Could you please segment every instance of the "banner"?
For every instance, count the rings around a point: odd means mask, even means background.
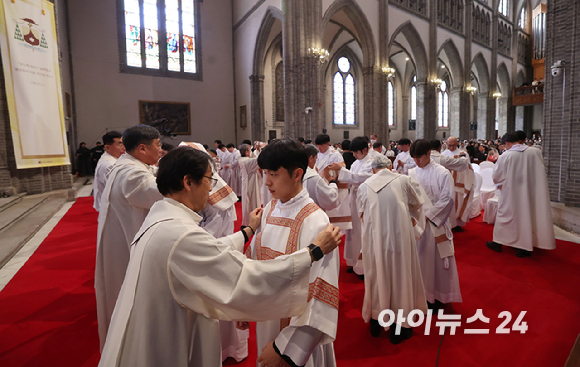
[[[29,168],[66,165],[70,164],[66,136],[59,68],[57,39],[55,25],[54,4],[43,0],[1,0],[0,13],[0,43],[11,129],[17,168]]]

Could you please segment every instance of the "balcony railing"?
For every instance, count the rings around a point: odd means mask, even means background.
[[[514,106],[519,106],[528,105],[539,104],[543,103],[544,97],[544,84],[538,84],[538,85],[518,87],[513,88],[513,96],[512,101]]]

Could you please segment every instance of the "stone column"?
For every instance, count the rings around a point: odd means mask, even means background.
[[[251,131],[252,141],[265,141],[265,127],[264,98],[264,75],[250,75],[251,96],[252,95],[250,110],[251,120]]]
[[[435,92],[436,88],[431,84],[423,82],[416,82],[417,94],[417,112],[416,135],[416,139],[425,139],[430,140],[435,138],[436,134],[437,123],[436,114],[432,111],[436,111]]]
[[[515,109],[515,130],[520,130],[525,131],[524,120],[524,106],[517,106]]]
[[[463,97],[462,86],[457,88],[451,88],[449,95],[449,136],[454,136],[460,138],[467,136],[465,135],[461,135],[461,109],[465,107],[463,107]]]
[[[497,103],[499,103],[498,126],[498,136],[500,137],[504,135],[507,131],[508,125],[508,102],[512,102],[507,98],[503,97],[498,99]]]
[[[488,139],[492,137],[495,130],[495,99],[487,95],[489,94],[478,94],[478,102],[477,119],[478,123],[477,130],[477,139]]]

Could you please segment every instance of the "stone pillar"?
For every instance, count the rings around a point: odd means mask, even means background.
[[[405,138],[408,138],[408,123],[410,116],[410,96],[406,95],[405,94],[402,98],[402,111],[400,111],[402,118],[400,121],[400,126],[398,126],[400,130],[402,135],[401,136]],[[397,116],[399,115],[398,113]]]
[[[264,99],[264,75],[250,75],[250,85],[252,98],[251,101],[251,109],[250,113],[251,117],[251,131],[252,141],[265,141],[265,128]]]
[[[495,129],[495,125],[494,121],[495,115],[495,98],[490,97],[486,94],[479,94],[478,97],[477,122],[478,122],[477,131],[477,139],[488,139],[492,137]]]
[[[461,121],[461,109],[463,108],[462,93],[462,87],[450,89],[449,98],[449,136],[454,136],[460,138],[467,136],[465,135],[461,135],[460,129]]]
[[[416,139],[425,139],[430,140],[435,138],[437,126],[437,114],[432,112],[436,110],[436,87],[428,83],[420,82],[416,82],[417,96],[417,112],[416,135]]]
[[[508,132],[508,113],[509,107],[508,103],[511,103],[511,99],[503,97],[497,100],[497,103],[499,103],[499,113],[497,117],[498,119],[498,136],[501,137]]]
[[[524,118],[524,106],[517,106],[515,109],[515,130],[520,130],[525,131]]]

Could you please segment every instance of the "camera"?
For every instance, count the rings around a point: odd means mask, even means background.
[[[553,77],[557,77],[561,74],[563,69],[564,69],[565,62],[561,60],[557,60],[551,68],[552,75]]]

